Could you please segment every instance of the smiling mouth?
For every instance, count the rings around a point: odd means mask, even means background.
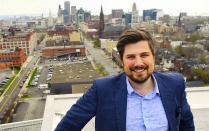
[[[144,69],[135,69],[134,71],[138,73],[142,72],[146,69],[142,68]]]

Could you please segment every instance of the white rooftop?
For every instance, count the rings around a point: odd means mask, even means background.
[[[0,125],[0,131],[9,131],[7,130],[14,131],[21,131],[24,129],[29,129],[32,131],[54,131],[55,128],[59,122],[72,105],[84,94],[68,94],[66,95],[48,95],[47,97],[44,114],[43,119],[32,120],[5,124]],[[194,116],[195,128],[196,131],[208,131],[209,129],[209,104],[208,100],[209,92],[209,87],[194,87],[192,88],[188,88],[186,89],[187,95],[187,99],[191,107]],[[93,118],[83,129],[82,131],[95,131],[94,124],[95,119]]]
[[[42,131],[53,131],[57,125],[64,115],[69,109],[83,94],[68,94],[66,95],[51,95],[47,97],[46,106],[45,104],[45,109],[42,126]],[[187,98],[192,110],[194,117],[196,131],[208,131],[209,129],[209,103],[207,97],[208,99],[209,93],[209,87],[194,87],[192,88],[187,88],[186,90],[187,94]],[[82,131],[93,131],[95,130],[94,125],[94,117],[83,129]]]
[[[73,104],[77,102],[76,101],[84,94],[68,94],[66,95],[51,95],[47,96],[47,100],[46,102],[45,109],[42,126],[41,131],[54,131],[55,128],[62,118]],[[93,131],[95,130],[94,126],[94,122],[95,120],[93,117],[85,127],[84,127],[82,131]]]

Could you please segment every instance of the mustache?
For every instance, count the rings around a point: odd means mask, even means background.
[[[149,67],[147,66],[133,66],[135,67],[130,67],[130,70],[135,71],[133,70],[146,69]]]

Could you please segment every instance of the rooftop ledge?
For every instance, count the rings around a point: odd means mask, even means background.
[[[186,88],[187,98],[188,102],[190,105],[191,109],[202,109],[209,108],[208,99],[207,99],[209,95],[209,87],[194,87],[190,88]]]
[[[209,87],[188,87],[190,88],[186,88],[186,92],[200,92],[209,91]]]

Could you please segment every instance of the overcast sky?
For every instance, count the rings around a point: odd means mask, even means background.
[[[124,13],[132,10],[132,6],[135,1],[138,10],[139,10],[141,16],[144,9],[149,9],[153,8],[162,9],[164,12],[164,14],[174,15],[178,15],[181,12],[187,12],[188,15],[208,15],[209,17],[209,0],[69,0],[70,2],[70,6],[75,6],[78,10],[81,6],[84,10],[91,11],[93,16],[94,15],[99,15],[102,3],[104,15],[109,14],[110,14],[112,9],[123,9]],[[26,14],[41,14],[48,15],[50,8],[52,13],[56,16],[59,3],[61,6],[63,10],[64,8],[64,1],[67,1],[65,0],[0,0],[0,15]]]

